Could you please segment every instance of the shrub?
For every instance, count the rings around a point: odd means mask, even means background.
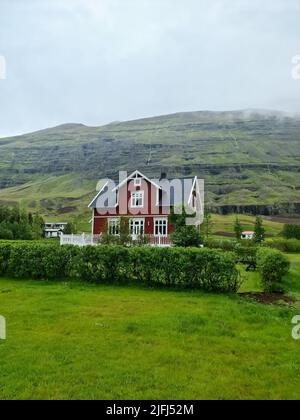
[[[59,247],[46,244],[14,244],[12,245],[5,245],[10,248],[9,253],[6,248],[5,252],[8,257],[5,267],[5,273],[17,278],[27,278],[52,280],[67,277],[70,271],[70,263],[71,257],[79,252],[79,248],[71,247]],[[1,257],[4,254],[0,246]]]
[[[8,265],[10,257],[11,250],[11,246],[9,244],[5,243],[0,243],[0,276],[6,274],[8,270]]]
[[[175,230],[171,235],[171,239],[174,245],[180,247],[198,247],[200,246],[202,242],[200,232],[193,226],[180,226],[175,229]]]
[[[277,238],[270,241],[266,242],[266,246],[283,252],[296,253],[300,252],[300,241],[295,239],[287,239]]]
[[[223,239],[225,240],[219,239],[209,239],[204,242],[205,247],[212,249],[221,249],[225,251],[235,251],[235,249],[238,244],[239,243],[235,240],[231,240]]]
[[[300,225],[292,224],[285,224],[283,230],[282,235],[287,239],[295,239],[300,240]]]
[[[17,207],[10,208],[8,207],[0,206],[0,239],[13,240],[11,239],[20,240],[29,240],[42,238],[43,234],[43,219],[37,214],[33,215]]]
[[[217,292],[236,292],[240,285],[240,275],[235,266],[235,259],[233,253],[226,253],[214,250],[191,248],[171,248],[108,246],[94,247],[90,246],[81,248],[70,246],[59,247],[50,245],[36,244],[18,244],[14,245],[0,244],[0,275],[10,275],[17,278],[51,279],[77,278],[87,282],[117,284],[140,284],[145,286],[200,289]]]
[[[254,267],[256,266],[257,254],[257,247],[253,247],[243,246],[241,244],[237,244],[235,248],[236,260],[237,263],[247,264],[251,265],[251,263]]]
[[[263,226],[263,221],[262,217],[258,216],[257,215],[256,219],[254,231],[255,231],[254,239],[253,239],[256,244],[263,244],[261,243],[265,241],[265,230]]]
[[[284,276],[289,272],[290,264],[289,260],[280,251],[262,248],[257,251],[257,261],[258,269],[260,273],[264,291],[269,292],[275,291],[279,291],[282,289],[281,284]]]
[[[1,223],[0,226],[0,239],[11,240],[13,240],[14,236],[12,231],[5,223]]]

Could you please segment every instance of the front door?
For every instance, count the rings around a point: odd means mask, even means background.
[[[145,222],[144,219],[140,219],[131,219],[130,224],[130,233],[134,239],[135,238],[144,234],[144,226]]]

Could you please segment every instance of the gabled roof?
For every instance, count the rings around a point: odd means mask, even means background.
[[[159,189],[161,189],[161,187],[151,180],[146,176],[139,171],[137,170],[130,175],[115,187],[113,190],[114,191],[119,189],[130,180],[134,179],[139,177],[144,179],[150,183],[154,186]]]
[[[174,181],[180,181],[179,194],[175,194],[173,187],[169,190],[165,189],[163,183],[158,180],[152,180],[137,170],[116,185],[116,180],[103,179],[98,185],[99,191],[88,206],[90,208],[97,208],[98,200],[101,196],[105,194],[109,196],[110,205],[104,203],[104,208],[112,208],[118,205],[118,193],[119,189],[131,180],[138,178],[144,179],[152,185],[158,190],[162,191],[162,194],[160,194],[159,205],[163,205],[163,195],[165,198],[167,193],[169,199],[169,203],[164,205],[175,206],[182,204],[190,206],[192,201],[193,193],[196,190],[199,194],[198,176],[192,177],[178,178]],[[164,180],[172,182],[171,180],[166,179]],[[113,205],[112,203],[117,203]]]
[[[103,180],[102,186],[100,186],[99,192],[97,194],[92,200],[88,206],[88,208],[96,208],[96,203],[101,194],[104,192],[105,188],[107,188],[106,190],[107,192],[108,186],[109,181],[107,180]],[[98,186],[99,188],[99,183]]]

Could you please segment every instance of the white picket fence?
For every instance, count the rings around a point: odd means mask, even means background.
[[[60,237],[60,245],[74,245],[83,247],[84,246],[93,245],[97,245],[100,237],[100,235],[96,235],[86,234],[84,233],[80,235],[70,234],[72,235],[66,235],[62,234]]]
[[[94,246],[98,245],[101,235],[93,235],[84,233],[79,235],[74,234],[70,235],[65,235],[63,233],[60,237],[60,245],[73,245],[82,247],[90,245]],[[172,245],[172,244],[169,236],[163,236],[147,235],[149,240],[149,246],[168,247]]]

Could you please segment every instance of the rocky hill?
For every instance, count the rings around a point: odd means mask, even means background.
[[[137,168],[151,176],[159,176],[162,167],[171,177],[193,175],[205,178],[207,199],[211,206],[223,213],[234,211],[273,213],[300,213],[300,117],[286,115],[281,113],[250,110],[231,112],[205,112],[183,113],[125,122],[119,122],[100,127],[89,127],[79,124],[69,124],[17,137],[0,139],[0,203],[12,204],[19,202],[33,210],[40,210],[44,214],[54,216],[79,214],[85,210],[90,198],[94,193],[97,180],[104,176],[114,176],[120,170],[133,170]]]

